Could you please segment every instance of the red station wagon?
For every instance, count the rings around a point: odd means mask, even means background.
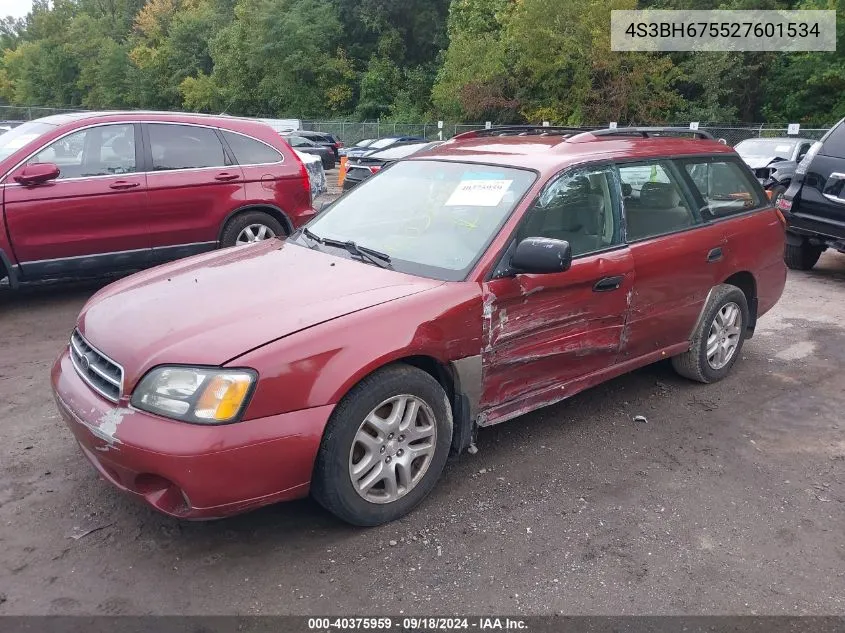
[[[22,124],[0,137],[0,279],[8,276],[13,287],[22,282],[134,270],[224,246],[232,246],[290,233],[314,215],[307,172],[296,154],[270,127],[262,123],[234,118],[170,113],[85,113],[55,115]]]
[[[449,455],[472,447],[476,430],[551,404],[631,370],[668,357],[681,375],[706,383],[726,376],[759,318],[776,304],[785,286],[784,221],[735,151],[710,139],[681,138],[672,129],[624,129],[583,132],[554,128],[474,131],[392,165],[343,196],[290,238],[195,257],[126,278],[101,290],[85,305],[69,343],[52,370],[57,405],[84,453],[105,479],[168,515],[187,518],[220,517],[309,494],[340,518],[357,525],[374,525],[402,517],[431,491]]]

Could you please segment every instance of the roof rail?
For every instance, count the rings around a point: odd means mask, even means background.
[[[591,128],[558,126],[522,125],[511,125],[507,126],[497,126],[490,128],[473,130],[456,135],[451,140],[460,139],[465,139],[489,136],[518,136],[541,135],[560,135],[577,134],[585,132],[590,132]]]
[[[594,130],[588,132],[594,136],[630,136],[634,135],[649,138],[680,134],[692,134],[702,139],[714,140],[714,138],[710,133],[703,130],[693,130],[689,128],[679,127],[624,127],[620,128],[613,128]]]

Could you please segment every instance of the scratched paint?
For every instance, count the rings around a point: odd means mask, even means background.
[[[633,283],[633,263],[629,252],[619,251],[593,258],[576,260],[566,273],[550,275],[522,275],[492,280],[484,285],[484,320],[482,359],[483,389],[478,424],[492,424],[569,397],[568,385],[612,367],[618,360],[629,308],[634,295],[630,293]],[[625,280],[615,292],[598,292],[593,289],[598,279],[620,276]]]
[[[111,447],[122,442],[116,436],[117,431],[125,416],[132,413],[132,410],[128,408],[115,408],[108,411],[99,418],[97,427],[90,427],[95,434],[106,442]]]

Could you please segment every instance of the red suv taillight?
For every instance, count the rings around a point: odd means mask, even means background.
[[[784,197],[780,197],[777,201],[776,206],[777,209],[784,212],[790,212],[793,204],[792,200],[789,200]]]
[[[299,169],[300,173],[301,181],[305,189],[309,205],[313,203],[312,196],[312,192],[309,174],[304,162],[294,153],[295,157],[299,163]]]
[[[367,168],[373,175],[382,169],[382,166],[378,166],[374,165],[375,166],[368,166]]]

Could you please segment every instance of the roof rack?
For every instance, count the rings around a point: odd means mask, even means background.
[[[586,131],[595,136],[640,136],[644,138],[650,138],[670,135],[683,134],[691,134],[703,139],[714,140],[714,138],[710,133],[703,130],[693,130],[689,128],[679,127],[625,127],[621,128],[612,128]]]
[[[507,126],[498,126],[483,129],[473,130],[456,135],[451,139],[464,139],[491,136],[521,136],[538,135],[542,136],[578,134],[591,131],[592,128],[559,126],[521,125],[511,125]]]

